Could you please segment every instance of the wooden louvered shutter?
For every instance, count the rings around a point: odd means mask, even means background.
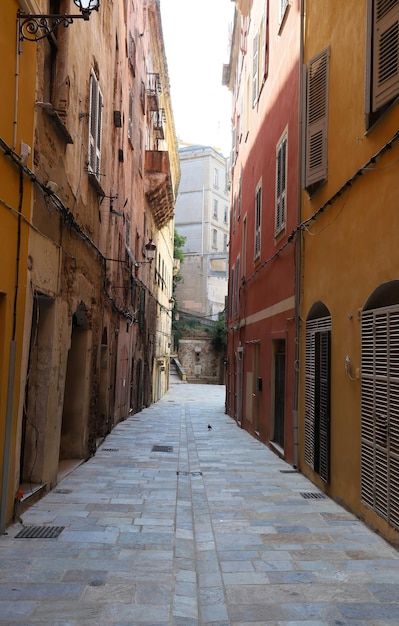
[[[362,313],[362,362],[361,407],[361,496],[363,502],[394,526],[399,529],[399,307],[394,309],[379,309]]]
[[[325,482],[329,482],[330,470],[330,331],[322,331],[315,334],[315,371],[316,375],[315,380],[315,397],[316,439],[315,444],[317,460],[317,467],[319,475]]]
[[[309,62],[307,77],[307,96],[306,145],[306,187],[327,179],[327,147],[328,125],[328,98],[329,64],[330,50],[327,48]]]
[[[399,0],[375,0],[374,4],[373,21],[373,82],[372,101],[373,109],[375,112],[399,93]]]
[[[277,151],[276,176],[276,202],[275,225],[275,233],[276,237],[285,227],[286,217],[286,193],[287,171],[287,136],[285,136],[279,145]]]
[[[258,97],[259,83],[259,57],[258,59],[259,51],[259,34],[257,33],[253,40],[253,58],[252,81],[252,106],[255,106]]]
[[[307,321],[306,326],[305,385],[305,434],[304,451],[306,463],[327,482],[329,481],[330,469],[330,366],[331,320],[330,316]]]
[[[314,436],[315,414],[314,399],[315,401],[315,362],[314,358],[315,346],[315,335],[312,331],[313,324],[308,322],[306,326],[306,339],[305,392],[305,448],[304,453],[306,463],[314,470]]]
[[[97,80],[93,72],[91,72],[90,77],[89,102],[89,135],[88,158],[88,164],[89,172],[95,173],[96,169],[96,151],[95,147],[96,143],[96,124],[98,100],[97,99]]]

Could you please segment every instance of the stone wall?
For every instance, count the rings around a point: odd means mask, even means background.
[[[181,364],[186,374],[187,382],[191,383],[212,384],[223,384],[223,368],[222,355],[215,350],[212,345],[211,331],[203,330],[191,329],[188,333],[179,340],[178,357]]]

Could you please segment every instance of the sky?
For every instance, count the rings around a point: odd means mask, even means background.
[[[223,65],[229,62],[229,36],[231,32],[234,12],[234,2],[230,0],[160,0],[164,40],[169,74],[172,105],[177,136],[180,143],[210,145],[228,156],[231,148],[231,93],[222,83]]]

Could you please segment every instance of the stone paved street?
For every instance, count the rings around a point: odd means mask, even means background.
[[[174,382],[165,398],[117,426],[97,451],[97,455],[73,471],[56,488],[23,514],[23,526],[64,526],[62,532],[55,538],[15,538],[23,527],[18,523],[8,528],[7,534],[0,537],[0,624],[14,626],[187,626],[202,625],[225,626],[397,626],[399,622],[399,553],[331,499],[321,497],[314,485],[240,428],[224,414],[224,387],[181,384]]]

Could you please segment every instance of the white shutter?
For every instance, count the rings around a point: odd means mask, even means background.
[[[96,143],[96,129],[97,107],[97,80],[93,72],[91,72],[90,77],[89,100],[89,135],[88,158],[88,169],[90,173],[94,173],[96,168],[96,151],[95,147]]]
[[[253,60],[252,83],[252,106],[255,106],[258,97],[259,83],[259,62],[258,58],[259,52],[259,37],[258,32],[253,39]]]
[[[375,0],[374,4],[373,25],[374,29],[373,40],[373,92],[372,96],[373,110],[377,110],[393,98],[398,95],[399,91],[399,0]]]
[[[95,175],[98,180],[100,179],[101,155],[102,131],[102,119],[103,97],[97,78],[92,70],[90,74],[89,105],[89,134],[88,157],[88,172]]]

